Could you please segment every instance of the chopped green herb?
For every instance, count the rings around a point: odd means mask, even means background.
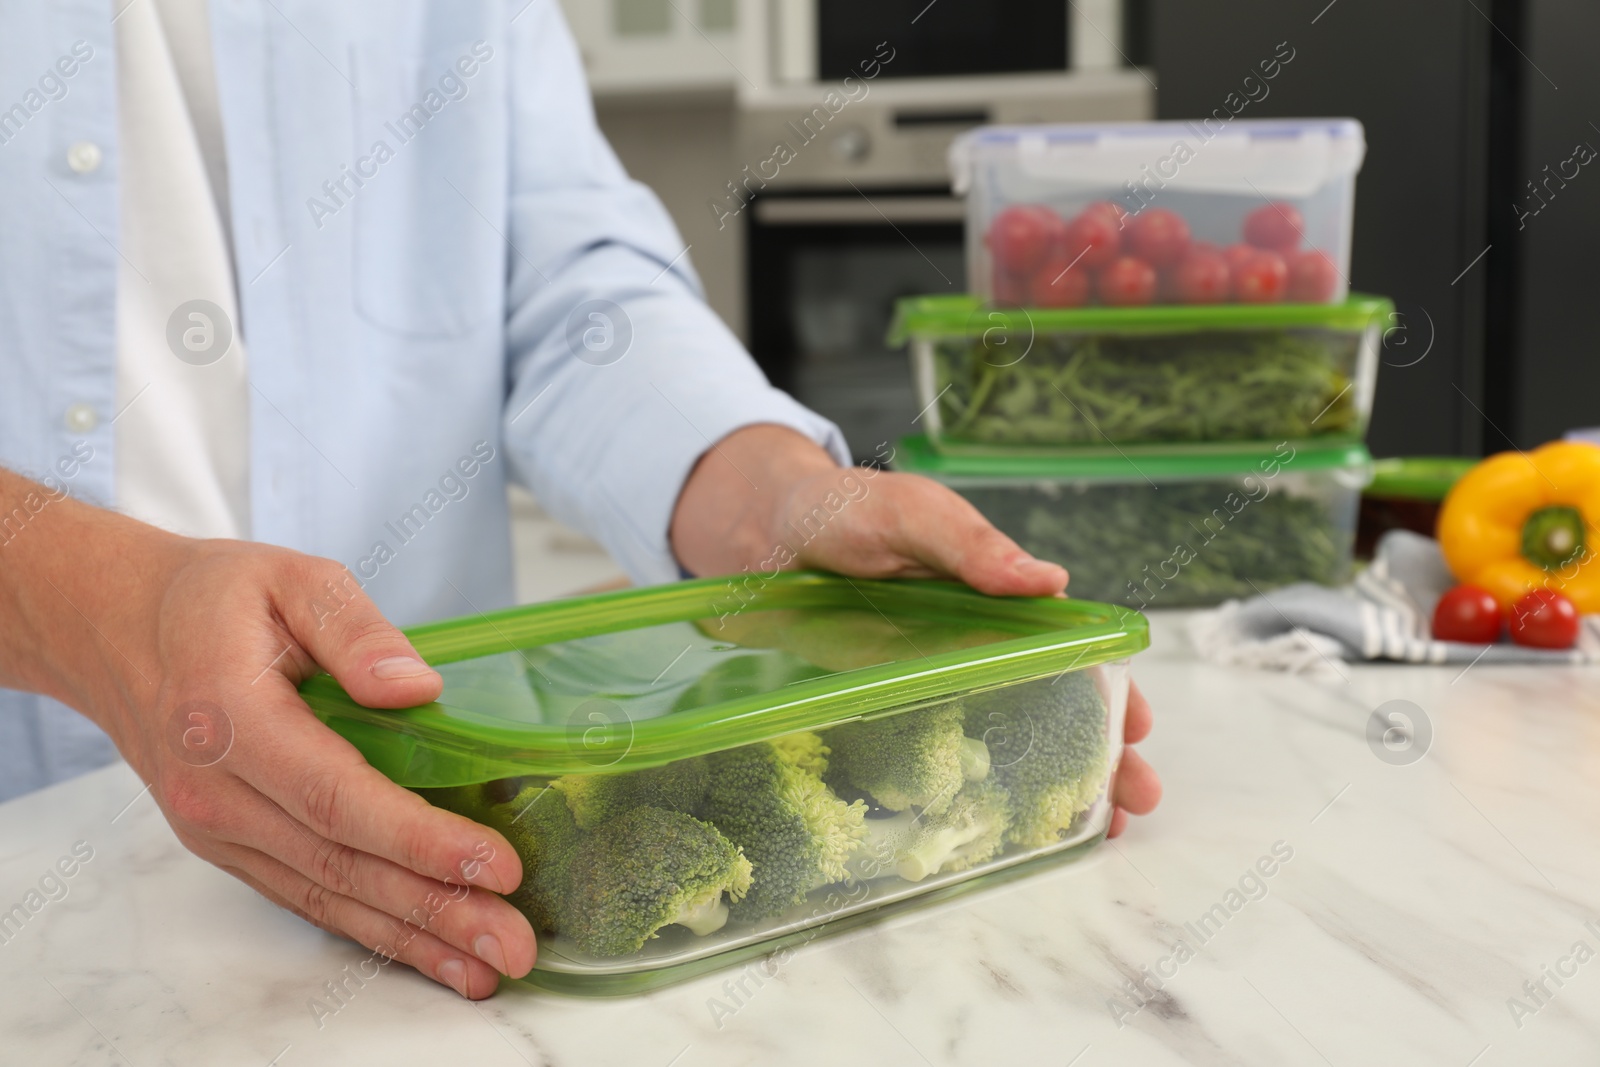
[[[964,488],[959,490],[1000,529],[1035,556],[1061,563],[1069,570],[1071,596],[1133,606],[1172,607],[1212,604],[1301,580],[1337,584],[1347,576],[1350,538],[1321,499],[1274,489],[1256,500],[1228,483],[1169,483],[1157,489],[1142,483],[1084,486],[1041,484]]]
[[[944,440],[973,444],[1054,446],[1167,441],[1213,441],[1300,438],[1358,430],[1359,415],[1351,382],[1361,338],[1356,331],[1299,330],[1241,332],[1217,331],[1143,335],[1109,334],[1058,334],[1039,336],[1021,361],[1003,350],[988,351],[978,337],[937,341],[934,359]]]

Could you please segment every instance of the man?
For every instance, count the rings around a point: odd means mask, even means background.
[[[554,1],[392,4],[175,0],[67,0],[53,5],[8,5],[0,19],[0,71],[39,73],[0,119],[0,181],[8,194],[0,245],[0,686],[0,756],[8,795],[126,757],[187,847],[317,925],[397,957],[471,998],[531,968],[536,946],[526,919],[496,896],[520,882],[519,860],[502,838],[390,784],[305,709],[294,686],[324,668],[363,704],[396,709],[433,699],[441,682],[392,625],[504,607],[512,590],[504,483],[516,477],[558,515],[597,537],[638,582],[741,571],[770,556],[783,523],[808,511],[847,475],[848,454],[835,427],[771,388],[702,300],[679,238],[653,195],[626,177],[595,126],[575,50]],[[998,595],[1051,595],[1065,588],[1064,570],[1029,557],[956,496],[922,479],[884,473],[795,562],[865,576],[947,575]],[[223,711],[233,740],[221,761],[196,760],[177,742],[194,701]],[[397,921],[446,880],[477,887],[421,934],[405,938]],[[1130,752],[1115,789],[1122,810],[1147,812],[1160,794],[1153,772]],[[1128,739],[1148,731],[1148,705],[1134,700]]]

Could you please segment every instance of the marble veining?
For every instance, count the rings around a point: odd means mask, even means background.
[[[496,1065],[963,1064],[1471,1065],[1597,1063],[1600,1046],[1600,668],[1345,665],[1346,681],[1244,672],[1197,661],[1187,646],[1181,613],[1155,614],[1155,646],[1135,662],[1135,675],[1158,709],[1157,732],[1142,749],[1163,771],[1168,795],[1158,814],[1077,862],[807,945],[770,975],[754,966],[730,969],[639,998],[584,1001],[512,986],[477,1006],[395,966],[348,993],[336,1013],[313,1013],[309,1003],[368,954],[277,910],[181,848],[130,771],[120,765],[0,807],[0,911],[30,898],[43,903],[19,929],[0,931],[0,1065],[453,1063]],[[1385,761],[1368,742],[1368,716],[1393,699],[1421,708],[1434,734],[1421,758]],[[94,853],[70,878],[40,882],[78,844]]]

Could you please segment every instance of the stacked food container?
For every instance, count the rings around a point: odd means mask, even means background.
[[[1140,607],[1209,604],[1297,581],[1341,582],[1349,571],[1360,491],[1372,474],[1362,441],[1373,398],[1379,347],[1394,310],[1387,300],[1347,292],[1355,176],[1365,150],[1361,128],[1354,120],[1212,122],[983,128],[956,141],[951,154],[955,187],[968,196],[969,295],[907,298],[898,306],[895,337],[909,344],[924,433],[900,443],[893,465],[950,484],[1030,552],[1068,566],[1072,595]]]

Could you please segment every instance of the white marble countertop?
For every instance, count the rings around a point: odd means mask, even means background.
[[[604,1064],[686,1067],[714,1064],[1054,1064],[1470,1065],[1596,1063],[1600,1052],[1600,892],[1600,668],[1346,666],[1347,683],[1245,672],[1194,662],[1176,616],[1155,616],[1155,646],[1136,662],[1138,679],[1158,709],[1157,732],[1143,748],[1167,780],[1161,810],[1081,861],[802,948],[772,978],[730,994],[727,971],[638,998],[582,1001],[511,986],[476,1006],[413,974],[391,967],[319,1023],[308,1002],[365,953],[278,911],[180,846],[123,765],[0,806],[0,911],[22,902],[63,856],[93,851],[36,914],[0,944],[0,1063],[33,1065]],[[1365,738],[1370,712],[1391,699],[1414,702],[1432,723],[1427,755],[1406,765],[1380,760]],[[1278,844],[1293,856],[1257,882],[1244,876]],[[1218,903],[1224,908],[1203,939],[1189,928]],[[1151,972],[1142,1009],[1123,983]],[[714,1022],[713,999],[736,1010]]]

